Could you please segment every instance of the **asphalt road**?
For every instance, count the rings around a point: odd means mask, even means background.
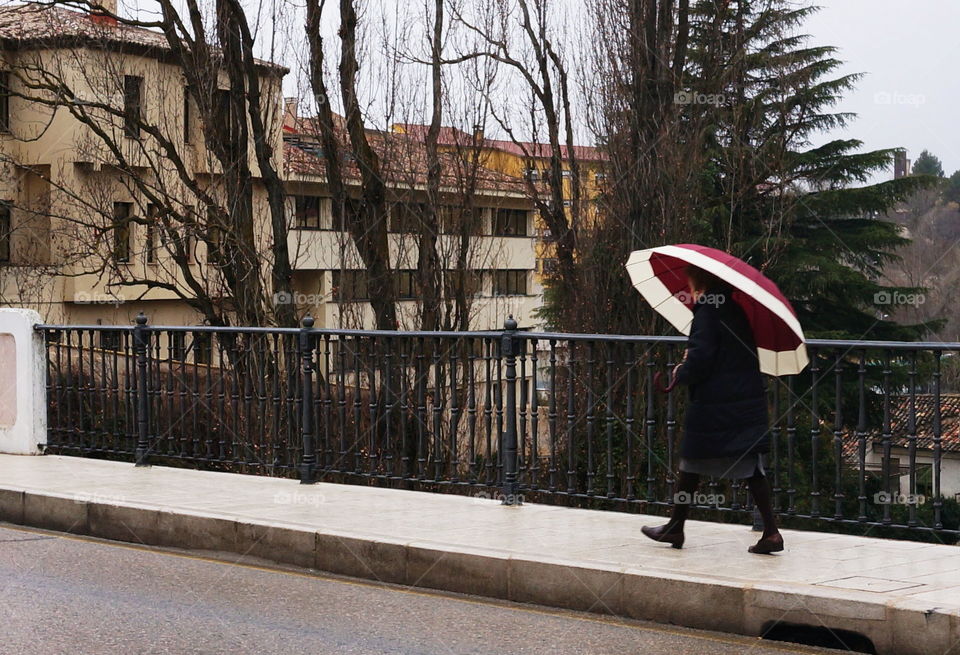
[[[837,653],[808,647],[583,614],[325,576],[301,570],[272,568],[174,551],[150,549],[0,524],[0,654],[200,653],[423,654],[447,655],[473,653],[488,655],[513,654],[728,654]]]

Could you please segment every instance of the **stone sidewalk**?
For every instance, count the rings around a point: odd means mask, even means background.
[[[682,551],[651,542],[640,534],[640,525],[662,522],[663,518],[528,504],[514,509],[489,499],[331,484],[300,486],[297,481],[159,467],[136,469],[130,464],[64,457],[0,455],[0,521],[146,544],[237,553],[344,575],[756,636],[775,623],[801,624],[855,632],[870,638],[880,653],[942,654],[960,651],[960,551],[957,547],[810,532],[784,531],[786,551],[775,556],[751,556],[745,549],[758,538],[748,527],[690,521]]]

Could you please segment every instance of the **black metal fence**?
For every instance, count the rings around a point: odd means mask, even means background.
[[[655,373],[668,371],[683,353],[684,338],[518,332],[511,318],[503,331],[451,333],[314,329],[308,317],[301,329],[149,326],[141,314],[135,326],[38,326],[48,340],[48,452],[292,477],[307,483],[326,480],[498,495],[510,504],[526,499],[614,509],[655,511],[673,504],[685,395],[681,389],[665,394],[654,390]],[[811,366],[799,375],[769,379],[772,449],[766,461],[779,514],[839,526],[868,526],[882,533],[930,534],[955,541],[960,532],[957,496],[960,492],[960,401],[951,387],[960,344],[835,341],[810,341]],[[694,500],[706,516],[722,517],[751,509],[744,484],[711,478]]]

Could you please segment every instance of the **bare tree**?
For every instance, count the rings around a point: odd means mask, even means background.
[[[433,28],[430,40],[431,119],[425,142],[427,162],[427,204],[418,245],[418,274],[421,297],[421,325],[423,330],[434,330],[438,328],[440,308],[440,282],[441,274],[437,249],[437,239],[439,231],[438,211],[440,202],[441,167],[438,141],[442,125],[443,113],[442,60],[444,15],[444,0],[433,0]]]
[[[109,286],[139,289],[142,297],[156,289],[169,293],[196,310],[209,325],[294,323],[294,306],[272,302],[273,294],[289,294],[291,265],[287,251],[283,185],[279,174],[277,93],[283,68],[255,59],[249,23],[240,6],[231,0],[219,0],[215,5],[216,35],[208,33],[203,7],[189,0],[183,15],[169,2],[160,2],[161,18],[150,23],[119,16],[96,3],[70,1],[25,8],[62,31],[43,42],[44,48],[22,49],[12,70],[17,80],[15,95],[33,105],[67,112],[78,127],[73,145],[79,160],[90,162],[89,172],[75,177],[50,174],[46,181],[57,189],[63,209],[52,213],[73,226],[72,234],[82,251],[73,256],[75,275],[97,275]],[[145,247],[141,253],[117,252],[113,242],[122,234],[129,247],[132,226],[143,231]],[[131,75],[127,39],[157,63],[141,65],[140,75]],[[110,198],[119,185],[133,201],[133,210],[119,216]],[[265,230],[257,220],[260,187],[266,188],[269,221]],[[207,267],[194,266],[198,242],[206,245]],[[80,22],[73,8],[104,18],[96,22]],[[204,130],[185,125],[193,113]],[[193,137],[203,142],[198,150],[187,143]],[[139,253],[151,266],[130,258]],[[159,248],[167,256],[152,260]],[[152,98],[153,108],[143,104],[146,97]]]
[[[449,59],[447,63],[457,63],[480,57],[493,59],[517,73],[532,98],[530,131],[537,134],[536,116],[542,114],[544,128],[547,134],[546,154],[540,143],[532,143],[517,136],[516,127],[502,117],[497,118],[500,126],[523,152],[526,160],[532,161],[548,155],[550,163],[545,194],[541,189],[538,176],[526,175],[529,196],[533,201],[535,208],[550,230],[559,267],[554,283],[563,297],[574,297],[577,284],[577,228],[581,211],[580,172],[573,146],[573,136],[570,92],[566,65],[556,47],[549,17],[553,7],[551,0],[517,0],[517,23],[507,2],[485,2],[479,11],[479,20],[461,11],[456,12],[456,19],[479,39],[486,47]],[[565,206],[563,162],[569,163],[575,200],[568,216]],[[522,47],[515,51],[510,41],[513,29],[518,29],[522,37]],[[561,130],[566,130],[566,153],[561,144]]]
[[[329,101],[329,86],[326,82],[325,59],[320,23],[324,0],[308,0],[306,28],[310,52],[310,78],[318,107],[319,129],[327,161],[327,178],[334,197],[333,210],[335,220],[346,227],[361,256],[366,273],[371,302],[379,329],[396,329],[398,325],[395,297],[389,259],[388,238],[388,215],[386,189],[378,155],[368,141],[358,96],[357,79],[359,64],[357,53],[357,15],[353,0],[340,0],[340,38],[341,44],[338,82],[345,115],[344,121],[349,140],[350,153],[356,160],[361,176],[361,204],[358,212],[345,212],[347,194],[339,161],[342,150],[339,143],[333,114]]]

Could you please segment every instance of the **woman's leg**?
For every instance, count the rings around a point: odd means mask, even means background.
[[[640,529],[646,536],[656,541],[669,543],[675,548],[681,548],[684,542],[684,524],[689,512],[689,507],[699,483],[700,475],[681,471],[678,481],[677,490],[671,516],[667,523],[657,527],[644,526]]]
[[[775,515],[773,510],[771,489],[768,480],[763,473],[757,470],[752,477],[748,478],[748,486],[758,510],[762,518],[764,527],[762,538],[769,537],[778,533]]]
[[[689,513],[689,508],[699,484],[700,478],[699,474],[680,471],[677,488],[677,493],[675,497],[671,517],[666,527],[667,532],[682,532],[685,521]]]

